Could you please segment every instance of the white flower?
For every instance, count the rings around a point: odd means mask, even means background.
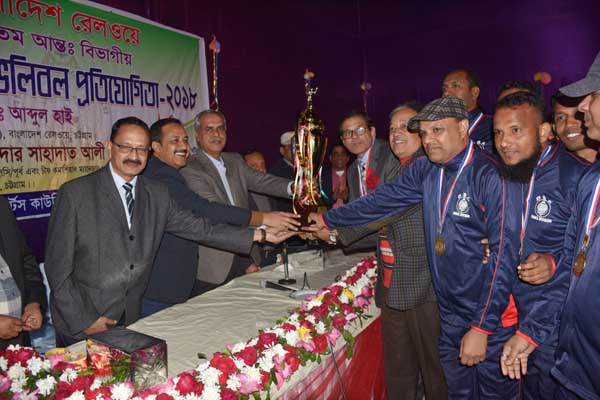
[[[7,349],[7,350],[11,351],[9,350],[15,351],[21,349],[21,346],[19,345],[12,345],[12,344],[8,346]]]
[[[238,358],[234,356],[231,357],[234,362],[235,366],[236,364],[237,369],[241,369],[242,368],[246,365],[244,361],[243,360]]]
[[[297,331],[295,329],[294,331],[290,331],[286,332],[285,337],[286,342],[291,346],[295,346],[296,344],[299,340],[299,336]]]
[[[241,383],[237,375],[233,374],[228,378],[226,385],[227,388],[234,391],[238,391],[241,385]]]
[[[209,367],[204,370],[199,376],[199,378],[204,385],[207,386],[218,384],[219,377],[221,373],[218,369],[209,366]]]
[[[282,345],[278,343],[270,348],[271,353],[272,351],[273,357],[277,355],[284,358],[287,353],[283,346]]]
[[[315,325],[315,329],[318,334],[324,334],[326,330],[326,328],[323,322],[321,321],[320,321],[316,324]]]
[[[241,342],[234,345],[231,350],[231,353],[237,353],[245,349],[247,346],[245,342]]]
[[[258,342],[258,337],[256,337],[252,338],[248,343],[247,346],[251,346],[251,347],[255,346]]]
[[[79,390],[74,392],[70,395],[70,396],[65,399],[67,400],[85,400],[85,396],[83,392],[84,391]]]
[[[90,387],[91,390],[95,390],[101,387],[102,385],[102,380],[100,378],[96,377],[93,382],[91,386]]]
[[[12,381],[10,390],[14,393],[17,393],[22,391],[24,386],[27,382],[27,379],[23,376],[15,379],[11,379]]]
[[[297,326],[299,323],[299,315],[296,313],[292,313],[288,318],[288,322]]]
[[[309,314],[305,319],[311,323],[311,324],[315,324],[316,322],[316,320],[314,316],[315,315]]]
[[[322,301],[315,298],[315,299],[310,300],[307,304],[307,309],[311,310],[309,309],[315,308],[321,305],[322,303]]]
[[[247,375],[252,380],[259,381],[260,383],[261,379],[261,374],[259,369],[255,367],[245,367],[241,372]]]
[[[113,386],[111,391],[112,395],[112,398],[118,400],[127,400],[131,398],[133,394],[133,388],[129,385],[124,383],[120,383]]]
[[[25,368],[22,367],[21,364],[18,363],[13,365],[8,369],[7,374],[10,379],[13,380],[26,377],[25,376]]]
[[[282,328],[279,327],[274,329],[274,333],[278,336],[276,337],[283,338],[285,336],[285,332],[287,332]]]
[[[8,362],[4,357],[0,357],[0,371],[4,371],[6,370],[8,366]]]
[[[66,368],[59,378],[59,380],[65,382],[72,383],[73,381],[77,376],[77,371],[71,368]]]
[[[55,386],[56,382],[55,378],[51,376],[48,376],[47,378],[41,379],[36,382],[36,386],[38,387],[40,394],[44,396],[48,396],[53,390]]]
[[[203,374],[206,369],[209,368],[209,361],[204,361],[204,362],[198,365],[196,369],[196,370],[199,374],[199,375]],[[177,383],[178,382],[173,383],[176,385]],[[178,381],[178,378],[174,378],[177,379]]]
[[[44,365],[43,360],[37,357],[33,357],[27,361],[27,367],[30,371],[33,376],[37,376],[38,374],[42,369]]]
[[[220,390],[219,386],[215,385],[211,385],[209,386],[205,386],[201,396],[200,399],[203,400],[218,400],[221,398],[220,394]]]
[[[350,303],[349,302],[349,299],[347,295],[345,294],[341,294],[339,297],[340,302],[346,304]]]
[[[264,355],[258,359],[259,368],[264,371],[270,371],[273,367],[274,369],[274,363],[272,357],[270,357],[266,355]]]

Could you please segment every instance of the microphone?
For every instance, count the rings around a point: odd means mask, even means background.
[[[287,287],[267,280],[261,280],[260,283],[260,287],[263,288],[267,288],[279,290],[284,291],[290,291],[295,292],[296,290]]]

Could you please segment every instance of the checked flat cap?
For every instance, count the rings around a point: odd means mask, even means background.
[[[435,121],[447,118],[456,118],[460,120],[469,118],[468,116],[465,103],[459,98],[452,96],[448,96],[446,97],[438,98],[425,105],[421,111],[415,116],[409,120],[407,127],[409,131],[414,132],[419,131],[420,125],[420,121]]]
[[[600,53],[598,53],[587,74],[584,78],[559,89],[560,92],[569,97],[580,97],[585,96],[600,89]]]

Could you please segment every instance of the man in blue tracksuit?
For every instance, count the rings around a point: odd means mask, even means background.
[[[570,286],[562,314],[558,349],[556,353],[556,363],[551,373],[561,384],[556,399],[600,399],[600,238],[598,234],[600,186],[600,164],[597,160],[579,182],[573,214],[566,232],[564,247],[564,254],[557,269],[563,268],[570,271]],[[590,139],[600,140],[600,54],[598,54],[585,78],[560,89],[562,93],[570,97],[585,96],[577,109],[584,114],[584,121]]]
[[[516,313],[514,306],[509,307],[509,297],[512,284],[516,277],[516,264],[518,239],[516,211],[506,209],[504,178],[500,176],[495,161],[469,141],[467,113],[464,102],[456,97],[449,96],[431,102],[409,122],[409,128],[420,133],[428,158],[418,159],[413,166],[395,180],[380,187],[374,192],[343,207],[318,215],[312,214],[312,220],[330,229],[339,227],[365,224],[385,218],[415,204],[423,203],[425,238],[434,287],[439,302],[441,322],[440,357],[448,385],[449,397],[455,399],[504,399],[516,395],[516,383],[502,376],[499,363],[501,346],[514,332]],[[491,253],[488,264],[483,264],[484,250],[480,241],[488,237]]]
[[[550,375],[557,343],[561,307],[568,290],[569,272],[565,267],[556,271],[556,264],[562,254],[564,237],[579,179],[589,166],[588,162],[567,151],[562,145],[549,142],[550,124],[544,121],[544,107],[539,97],[533,93],[518,92],[506,96],[498,102],[494,116],[495,146],[503,162],[503,174],[507,180],[507,200],[516,204],[512,209],[520,209],[519,237],[522,248],[518,270],[519,278],[514,283],[512,292],[518,309],[519,319],[517,332],[504,346],[502,361],[503,373],[519,379],[522,371],[527,371],[521,384],[523,399],[552,399],[557,386]],[[527,361],[524,357],[530,354],[527,369],[524,368]]]

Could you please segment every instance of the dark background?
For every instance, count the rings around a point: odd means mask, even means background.
[[[267,165],[273,165],[279,157],[278,142],[280,133],[293,129],[297,115],[304,107],[303,73],[307,67],[316,73],[315,83],[320,88],[315,100],[316,112],[325,121],[326,133],[332,142],[338,142],[337,126],[342,115],[353,109],[362,109],[361,83],[367,81],[373,85],[368,98],[368,111],[375,121],[380,137],[385,137],[388,114],[398,102],[414,97],[424,102],[440,96],[442,79],[449,70],[459,67],[468,67],[478,72],[482,80],[481,104],[488,112],[492,111],[497,87],[507,80],[531,80],[537,71],[547,71],[554,78],[543,94],[548,98],[562,85],[583,76],[600,48],[600,2],[596,0],[571,0],[437,1],[418,0],[402,1],[261,1],[129,0],[103,0],[99,2],[206,38],[208,81],[212,83],[212,57],[207,45],[215,34],[223,47],[219,56],[219,94],[221,110],[226,114],[228,126],[228,151],[240,151],[253,146],[267,155]],[[41,258],[47,219],[20,221],[37,254]]]

